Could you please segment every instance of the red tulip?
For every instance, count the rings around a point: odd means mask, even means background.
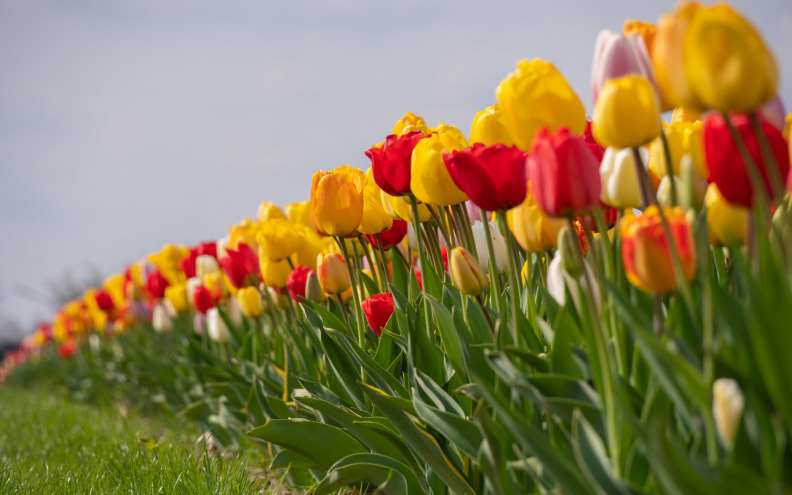
[[[154,299],[162,299],[164,296],[165,290],[170,284],[167,279],[163,276],[159,270],[158,270],[149,275],[147,279],[147,289]]]
[[[379,234],[382,240],[382,249],[384,250],[397,245],[403,240],[407,233],[407,221],[397,219],[393,221],[391,228],[383,231]],[[367,234],[363,237],[372,245],[374,249],[379,249],[379,245],[377,235],[369,235]]]
[[[315,272],[310,267],[303,265],[299,265],[293,269],[286,279],[286,287],[291,298],[300,303],[300,297],[306,297],[306,282],[310,273]]]
[[[202,255],[209,255],[213,257],[217,258],[217,246],[216,242],[210,241],[206,242],[203,242],[191,249],[191,254],[194,253],[195,257]]]
[[[259,259],[256,253],[246,243],[239,243],[237,250],[227,249],[227,254],[217,261],[224,271],[230,282],[236,289],[241,288],[247,285],[257,283],[260,277]]]
[[[382,332],[394,310],[394,301],[392,293],[380,293],[372,296],[366,299],[362,302],[362,307],[368,323],[372,331],[379,337]]]
[[[723,196],[728,202],[746,207],[752,207],[754,193],[748,170],[729,131],[724,117],[718,113],[712,113],[705,120],[702,132],[707,165],[710,172],[709,182],[715,183]],[[753,130],[748,117],[743,114],[733,114],[730,119],[744,143],[753,161],[758,167],[767,196],[773,199],[770,175],[761,151],[760,142]],[[790,171],[790,159],[787,144],[780,130],[761,118],[761,128],[767,139],[783,180]]]
[[[67,359],[72,357],[76,353],[77,347],[77,342],[73,340],[69,340],[62,344],[58,349],[58,353],[61,358]]]
[[[372,147],[364,153],[371,160],[374,180],[379,187],[388,194],[395,196],[410,194],[411,170],[411,160],[412,152],[417,143],[427,136],[419,131],[415,131],[399,136],[393,134],[388,136],[382,147]]]
[[[534,195],[539,206],[550,216],[561,217],[585,212],[599,205],[601,184],[599,172],[599,164],[594,154],[581,138],[570,133],[568,129],[562,127],[558,132],[551,134],[545,127],[537,132],[527,162],[529,178],[532,182]]]
[[[593,135],[592,128],[592,122],[587,120],[586,128],[582,136],[583,140],[588,147],[596,157],[598,162],[601,163],[605,150],[595,139]]]
[[[94,298],[97,305],[101,310],[107,312],[113,309],[115,305],[112,298],[109,293],[105,290],[99,290],[94,294]]]
[[[193,303],[197,311],[203,315],[215,305],[215,301],[209,289],[202,285],[198,285],[193,291],[192,298]]]
[[[443,156],[449,174],[456,185],[478,206],[488,211],[505,210],[521,204],[526,197],[527,187],[525,164],[526,155],[515,146],[508,147],[501,144],[486,146],[479,142],[461,151],[445,152]]]

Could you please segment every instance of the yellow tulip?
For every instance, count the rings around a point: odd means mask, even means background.
[[[382,190],[376,183],[373,177],[373,168],[369,168],[365,175],[365,181],[363,197],[363,212],[360,224],[358,228],[360,233],[374,235],[390,228],[393,222],[393,218],[384,208],[381,198]]]
[[[318,254],[316,271],[321,286],[324,291],[329,294],[341,294],[350,288],[351,284],[346,264],[342,256],[337,253],[326,253]]]
[[[663,111],[682,106],[693,109],[701,109],[702,105],[691,89],[686,78],[683,63],[683,43],[691,20],[702,7],[696,2],[681,2],[674,13],[661,16],[649,51],[658,87],[661,97],[661,107]]]
[[[260,249],[264,251],[270,259],[277,260],[283,259],[291,256],[296,251],[298,243],[298,236],[295,231],[297,225],[283,218],[273,218],[261,223],[257,239]]]
[[[286,287],[286,280],[292,269],[288,259],[283,259],[278,261],[274,261],[269,258],[263,250],[259,250],[259,261],[262,278],[266,284],[272,287],[281,288]]]
[[[446,206],[458,204],[468,199],[467,195],[458,188],[451,178],[443,159],[443,151],[461,150],[467,147],[467,141],[463,133],[455,127],[440,123],[435,133],[426,138],[419,141],[412,152],[411,167],[411,190],[417,199],[425,203]]]
[[[188,310],[191,306],[187,296],[187,287],[185,282],[181,284],[171,285],[165,289],[165,297],[176,312],[180,312]]]
[[[184,246],[178,246],[170,244],[166,244],[159,253],[149,255],[148,260],[157,267],[170,284],[176,284],[184,281],[185,277],[179,266],[182,260],[190,255],[190,249]]]
[[[106,279],[103,285],[104,289],[109,293],[116,307],[123,307],[126,303],[126,299],[124,291],[126,280],[123,274],[116,274]]]
[[[413,222],[410,199],[406,197],[398,197],[392,196],[382,191],[381,195],[383,207],[387,213],[396,219],[401,219],[413,224]],[[425,222],[432,218],[431,213],[426,204],[418,202],[418,222],[421,223]]]
[[[660,131],[660,117],[659,106],[654,88],[648,80],[640,76],[634,75],[629,75],[624,77],[607,81],[600,93],[595,106],[593,131],[596,139],[600,144],[607,147],[624,148],[641,146],[648,143],[657,137]]]
[[[468,251],[461,247],[456,247],[451,252],[451,256],[449,262],[450,275],[454,284],[462,293],[475,297],[481,294],[486,286],[486,280],[478,261]]]
[[[541,252],[546,251],[556,246],[558,235],[561,229],[568,224],[564,219],[551,218],[539,207],[533,194],[530,182],[525,201],[517,207],[507,211],[507,224],[520,246],[528,252]]]
[[[727,246],[744,243],[747,237],[750,209],[729,203],[722,195],[714,183],[709,185],[705,197],[705,204],[707,208],[707,220],[709,231],[710,243],[717,246]]]
[[[236,297],[241,313],[246,317],[251,318],[255,318],[261,315],[264,309],[264,302],[259,290],[255,287],[244,287],[238,291]]]
[[[699,9],[691,20],[683,42],[683,58],[685,74],[690,88],[707,107],[723,111],[753,111],[775,95],[778,83],[778,72],[775,60],[759,34],[749,22],[724,2]]]
[[[488,146],[500,143],[506,146],[510,146],[514,145],[514,141],[504,123],[504,117],[499,105],[499,103],[479,111],[475,116],[471,127],[470,138],[470,143],[482,143]]]
[[[305,201],[303,202],[286,204],[285,207],[286,216],[291,222],[304,225],[313,229],[313,222],[311,214],[311,206],[310,201]]]
[[[298,225],[294,232],[297,234],[298,240],[295,255],[291,257],[295,265],[301,264],[309,267],[315,270],[317,255],[329,246],[335,245],[333,238],[319,236],[314,229]]]
[[[703,124],[699,122],[692,123],[686,122],[674,122],[669,125],[665,125],[665,133],[670,152],[674,175],[680,176],[680,165],[682,158],[686,154],[690,156],[699,175],[706,178],[709,173],[706,164],[701,134]],[[666,160],[662,139],[659,137],[650,144],[650,155],[649,168],[656,176],[661,178],[667,175]]]
[[[408,112],[405,116],[396,123],[393,129],[392,134],[399,136],[415,131],[419,131],[428,134],[429,130],[423,118],[412,113]]]
[[[256,250],[258,246],[256,239],[260,225],[258,222],[250,219],[244,219],[240,224],[231,226],[229,229],[228,243],[227,248],[238,249],[239,244],[242,243],[246,244],[253,249]],[[218,252],[218,256],[221,257],[220,252]]]
[[[259,222],[264,222],[271,219],[285,219],[286,216],[282,210],[277,206],[272,203],[268,202],[263,202],[259,207],[257,213],[257,218]]]
[[[701,120],[702,114],[701,112],[694,109],[683,107],[678,107],[673,109],[671,120],[672,124],[675,123],[682,122],[693,123]]]
[[[311,204],[313,221],[319,231],[329,236],[346,236],[352,234],[359,226],[363,211],[363,195],[364,175],[361,170],[345,165],[329,172],[319,171],[313,176],[311,195]]]
[[[555,132],[561,127],[566,127],[574,134],[581,134],[586,126],[586,118],[584,106],[562,75],[552,64],[539,59],[518,61],[516,70],[500,83],[496,91],[496,96],[504,117],[503,122],[517,145],[525,151],[529,151],[535,134],[540,128],[548,127],[550,132]]]

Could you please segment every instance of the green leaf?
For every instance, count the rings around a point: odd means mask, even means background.
[[[270,463],[270,469],[290,468],[297,469],[312,469],[317,467],[317,464],[311,460],[289,449],[282,449],[275,455]]]
[[[366,452],[365,448],[355,439],[347,433],[340,429],[326,424],[297,419],[285,419],[281,420],[270,420],[267,424],[251,430],[247,435],[264,440],[290,450],[313,462],[326,471],[334,464],[344,457],[353,454]]]
[[[332,466],[327,475],[316,488],[314,492],[317,495],[329,494],[346,486],[353,485],[363,482],[368,482],[373,484],[389,495],[422,495],[426,493],[418,479],[409,467],[393,459],[377,454],[353,454],[342,459]]]

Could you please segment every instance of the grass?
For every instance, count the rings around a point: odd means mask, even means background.
[[[209,456],[194,443],[197,434],[176,426],[137,417],[128,417],[120,411],[107,408],[103,410],[67,400],[60,395],[46,392],[42,389],[25,389],[9,387],[0,390],[0,493],[4,495],[19,494],[157,494],[180,493],[246,494],[261,493],[245,461],[238,459],[220,459]]]

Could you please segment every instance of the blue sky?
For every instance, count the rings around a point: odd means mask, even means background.
[[[287,2],[183,0],[75,0],[70,2],[6,0],[0,4],[0,302],[0,336],[5,317],[29,326],[53,310],[31,290],[46,291],[47,282],[71,273],[79,278],[91,265],[107,275],[169,242],[189,244],[222,236],[229,225],[254,214],[259,203],[266,200],[280,204],[308,199],[312,172],[345,164],[367,168],[364,150],[382,139],[407,110],[424,116],[430,125],[443,121],[468,132],[475,111],[494,103],[494,89],[522,58],[550,59],[568,79],[590,111],[589,77],[594,40],[601,29],[619,30],[626,17],[655,22],[660,13],[673,9],[673,2],[486,2]],[[733,2],[758,27],[775,54],[782,73],[781,96],[792,107],[792,1]]]

